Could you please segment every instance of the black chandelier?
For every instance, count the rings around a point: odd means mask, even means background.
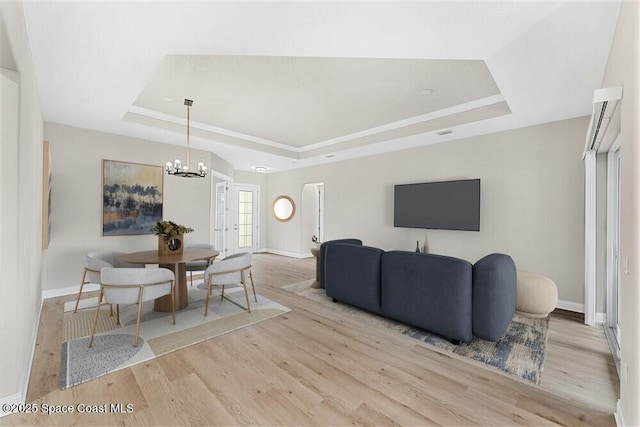
[[[173,163],[169,161],[165,164],[165,169],[168,174],[188,178],[202,178],[207,176],[207,167],[202,159],[198,162],[197,171],[190,171],[190,108],[193,104],[193,100],[185,99],[184,104],[187,110],[186,144],[186,162],[183,164],[180,158],[176,158]]]

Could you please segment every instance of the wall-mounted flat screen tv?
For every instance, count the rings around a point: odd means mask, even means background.
[[[394,191],[394,227],[456,230],[480,231],[480,179],[463,180],[396,185]]]

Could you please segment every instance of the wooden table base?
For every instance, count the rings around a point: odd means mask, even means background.
[[[159,266],[163,268],[167,268],[173,271],[175,275],[176,281],[174,285],[174,291],[175,309],[176,311],[184,309],[188,306],[188,301],[186,277],[185,263],[181,263],[179,264],[160,264]],[[171,312],[172,310],[170,294],[169,295],[156,299],[154,305],[154,311],[163,312]]]

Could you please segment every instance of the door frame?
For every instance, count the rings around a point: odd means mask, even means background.
[[[232,201],[231,212],[232,235],[233,243],[229,246],[233,249],[233,253],[238,253],[240,250],[238,246],[239,240],[238,232],[239,232],[237,219],[238,211],[237,194],[240,188],[243,187],[255,191],[256,197],[253,210],[254,214],[253,229],[254,236],[253,243],[250,252],[255,252],[259,250],[260,246],[260,233],[261,229],[260,222],[261,218],[260,201],[260,184],[255,184],[233,183],[233,194],[230,200]]]
[[[620,332],[621,326],[617,324],[618,315],[614,316],[614,311],[619,313],[620,305],[613,299],[614,293],[618,300],[619,286],[621,277],[619,251],[620,233],[619,222],[620,214],[619,210],[620,196],[619,191],[620,185],[618,171],[618,160],[621,156],[621,139],[618,135],[607,155],[607,244],[606,271],[606,309],[605,330],[617,369],[619,368],[620,350]],[[617,292],[613,291],[617,279],[618,286]],[[617,246],[617,253],[613,252]]]
[[[210,240],[214,246],[220,253],[219,258],[222,259],[230,254],[229,251],[229,237],[228,235],[230,227],[230,217],[229,208],[231,193],[230,189],[233,187],[233,181],[232,177],[226,175],[216,171],[212,171],[212,176],[220,180],[217,182],[212,182],[211,189],[211,205],[210,228]],[[226,195],[225,206],[226,210],[224,218],[225,225],[220,229],[217,228],[217,208],[217,190],[219,185],[225,184]],[[218,232],[222,233],[222,237],[223,247],[218,247],[216,235]]]

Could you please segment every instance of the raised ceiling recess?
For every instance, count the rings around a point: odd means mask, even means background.
[[[182,94],[198,94],[198,109],[192,113],[194,135],[296,159],[312,157],[342,150],[362,147],[382,141],[431,131],[509,114],[509,109],[484,61],[478,60],[381,59],[241,56],[167,55],[135,101],[134,108],[125,115],[125,120],[165,129],[174,129],[175,121],[171,118],[182,114],[181,103],[167,100],[181,100]]]

